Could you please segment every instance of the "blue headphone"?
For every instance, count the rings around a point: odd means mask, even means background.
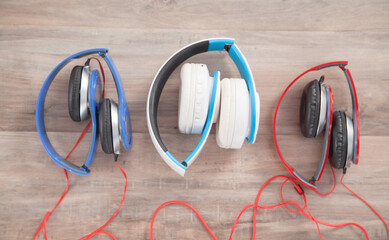
[[[54,68],[45,81],[42,87],[37,101],[36,112],[36,123],[38,132],[43,145],[50,157],[59,165],[65,169],[78,174],[87,175],[91,172],[88,167],[92,164],[97,149],[98,135],[100,134],[101,143],[103,151],[107,153],[113,153],[116,159],[120,151],[120,141],[123,144],[126,150],[130,150],[132,143],[132,133],[130,116],[120,76],[111,57],[107,55],[108,49],[98,48],[100,49],[91,49],[77,53],[67,58]],[[47,135],[44,120],[44,104],[49,87],[61,69],[74,59],[78,59],[93,54],[97,54],[104,59],[109,68],[114,80],[118,95],[119,105],[110,99],[102,99],[102,91],[100,75],[97,70],[91,70],[89,65],[90,59],[87,60],[84,66],[75,66],[72,71],[69,82],[68,97],[68,105],[70,117],[75,121],[80,121],[86,119],[89,113],[91,117],[92,125],[92,138],[88,156],[85,162],[82,166],[77,166],[58,154],[53,147]]]
[[[216,135],[218,145],[223,148],[240,148],[246,138],[250,144],[254,143],[258,129],[260,104],[259,95],[256,91],[254,79],[246,59],[232,39],[217,38],[199,41],[186,46],[171,56],[161,67],[155,77],[150,88],[147,104],[147,119],[148,129],[153,143],[157,151],[166,163],[181,176],[185,175],[186,170],[194,161],[202,150],[209,135],[212,124],[216,122]],[[229,55],[239,70],[242,79],[224,79],[220,82],[220,72],[216,71],[211,78],[205,64],[184,64],[181,70],[181,79],[179,109],[179,132],[190,134],[201,134],[201,138],[194,149],[184,161],[180,162],[174,158],[162,141],[158,128],[157,119],[158,105],[162,91],[168,79],[174,70],[182,63],[192,56],[209,51],[226,51]]]

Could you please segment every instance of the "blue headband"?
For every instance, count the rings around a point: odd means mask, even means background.
[[[110,56],[107,55],[109,49],[99,48],[97,49],[92,49],[83,51],[75,54],[67,58],[54,68],[45,81],[42,87],[38,97],[36,109],[36,123],[38,132],[43,145],[50,157],[59,165],[69,171],[83,175],[87,175],[91,171],[87,168],[92,164],[97,147],[98,138],[97,123],[97,117],[98,104],[95,100],[96,98],[94,88],[95,90],[99,82],[99,75],[97,71],[92,71],[89,89],[90,95],[90,107],[92,122],[92,137],[91,144],[88,156],[83,166],[79,167],[58,154],[53,147],[47,135],[44,120],[44,105],[48,89],[58,73],[62,69],[70,62],[75,59],[78,59],[93,54],[97,54],[105,60],[112,74],[117,89],[119,104],[119,116],[122,142],[126,150],[130,150],[132,142],[132,133],[130,117],[128,108],[120,76],[113,61]],[[128,118],[128,128],[126,124]]]

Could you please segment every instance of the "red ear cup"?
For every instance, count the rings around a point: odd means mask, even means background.
[[[83,68],[83,66],[75,66],[72,70],[69,81],[68,88],[68,106],[69,114],[72,120],[77,122],[81,121],[80,112],[80,97],[81,79]]]
[[[341,111],[336,111],[333,115],[333,121],[331,137],[329,155],[330,160],[333,167],[339,169],[345,167],[347,156],[347,133],[346,114]]]
[[[318,126],[319,126],[320,107],[321,101],[321,89],[320,84],[318,80],[314,80],[307,84],[304,89],[302,94],[300,106],[300,125],[302,134],[306,137],[311,138],[316,136]]]

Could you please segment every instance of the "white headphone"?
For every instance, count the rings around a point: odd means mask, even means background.
[[[258,129],[259,121],[260,104],[259,95],[256,91],[252,73],[246,60],[233,40],[219,38],[195,42],[183,48],[171,56],[162,66],[156,75],[150,88],[147,104],[147,119],[148,127],[152,141],[158,152],[168,165],[183,177],[187,168],[197,158],[207,139],[211,129],[212,123],[216,123],[216,131],[217,143],[220,147],[237,149],[241,147],[245,139],[250,143],[254,143]],[[197,54],[209,51],[224,51],[228,52],[241,74],[242,79],[226,78],[220,82],[220,72],[216,71],[211,78],[206,64],[185,63],[181,69],[181,81],[179,97],[179,132],[187,134],[202,134],[199,142],[189,156],[181,163],[174,158],[163,143],[158,130],[157,115],[158,104],[164,86],[173,71],[182,63],[189,58]]]

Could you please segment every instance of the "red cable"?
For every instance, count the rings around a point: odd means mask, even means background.
[[[91,233],[77,240],[81,240],[85,239],[88,240],[95,235],[100,234],[106,234],[110,236],[114,239],[116,239],[112,234],[101,230],[104,228],[113,220],[119,211],[122,206],[125,199],[125,195],[127,188],[128,183],[127,176],[123,169],[121,168],[117,162],[114,163],[118,166],[118,167],[122,173],[125,179],[125,183],[123,196],[119,206],[118,208],[109,219],[107,222],[97,229]]]
[[[85,128],[84,129],[77,141],[76,143],[68,154],[65,158],[66,159],[68,159],[72,153],[76,148],[83,138],[90,126],[91,126],[92,122],[93,121],[89,121],[89,122]]]
[[[217,238],[213,233],[197,210],[189,204],[185,202],[181,201],[168,201],[159,206],[153,214],[150,226],[150,240],[153,240],[153,224],[157,214],[163,207],[172,204],[178,204],[183,205],[191,209],[197,216],[206,229],[212,237],[215,240],[217,240]]]
[[[261,195],[262,192],[267,185],[268,184],[275,179],[280,178],[290,179],[291,178],[281,175],[276,175],[278,176],[274,176],[267,180],[261,187],[258,193],[255,201],[255,205],[258,205],[259,199]],[[256,230],[256,223],[257,207],[255,207],[253,213],[253,233],[252,240],[255,240]],[[299,187],[295,182],[291,181],[291,183],[295,185],[295,187]]]
[[[389,229],[388,225],[380,214],[371,206],[368,202],[353,191],[349,188],[343,183],[343,179],[345,175],[344,173],[341,178],[340,183],[350,192],[358,198],[368,206],[380,219],[384,224],[386,228],[388,233],[389,233]]]
[[[280,193],[281,201],[284,202],[285,202],[283,195],[283,192],[282,191],[285,184],[286,183],[291,180],[287,179],[281,184],[280,189]],[[300,211],[295,211],[289,208],[288,205],[285,205],[286,208],[291,212],[296,214],[302,212],[299,210]],[[303,208],[304,209],[308,206],[305,204]]]
[[[287,206],[287,204],[292,204],[301,210],[297,213],[301,213],[308,219],[314,221],[318,229],[319,234],[322,240],[322,237],[318,223],[320,224],[332,227],[341,227],[349,225],[355,226],[361,229],[367,239],[369,239],[368,235],[366,231],[363,227],[356,223],[351,222],[340,224],[333,224],[322,221],[314,218],[312,214],[309,210],[307,204],[307,200],[305,195],[303,192],[301,195],[304,201],[304,207],[301,207],[297,202],[290,200],[286,201],[282,200],[282,203],[277,204],[273,205],[265,206],[258,205],[259,198],[264,188],[272,181],[278,178],[285,178],[285,181],[289,181],[296,187],[300,187],[290,177],[279,175],[271,178],[264,183],[258,193],[255,204],[250,204],[244,207],[236,219],[232,227],[230,237],[229,239],[231,240],[234,232],[236,228],[238,222],[242,214],[250,207],[254,207],[254,213],[256,214],[256,208],[266,209],[270,209],[275,208],[282,206]],[[180,201],[170,201],[164,203],[157,208],[153,215],[150,225],[150,239],[153,240],[153,226],[156,216],[161,209],[166,206],[172,204],[178,204],[183,205],[191,209],[198,217],[208,232],[214,240],[217,240],[217,238],[213,233],[204,220],[195,208],[188,204],[184,202]],[[252,239],[255,239],[256,233],[256,220],[253,220],[253,234]],[[307,208],[308,214],[303,210]],[[253,219],[257,219],[254,214]],[[282,192],[281,188],[281,195],[283,200]]]
[[[318,194],[322,196],[327,196],[329,195],[335,190],[336,186],[336,178],[333,168],[331,164],[329,164],[330,166],[331,171],[333,176],[334,182],[332,189],[328,192],[326,193],[322,193],[318,192],[315,188],[313,191]]]
[[[69,179],[68,174],[66,169],[64,169],[65,177],[66,175],[67,185],[61,197],[53,209],[45,214],[45,216],[37,230],[33,238],[33,240],[35,240],[39,233],[42,227],[43,227],[45,239],[47,240],[46,225],[46,223],[49,218],[54,211],[59,205],[60,204],[67,193],[69,188]],[[68,159],[69,158],[71,154],[78,145],[86,133],[91,124],[91,121],[90,121],[81,134],[78,139],[76,143],[68,154],[65,158],[66,159]]]
[[[42,226],[44,229],[44,233],[45,239],[47,239],[46,228],[46,223],[48,219],[50,216],[59,205],[62,201],[66,194],[69,188],[69,179],[68,174],[66,170],[67,169],[64,169],[65,177],[66,175],[67,185],[61,197],[55,206],[51,211],[49,211],[46,213],[44,218],[38,228],[33,238],[33,240],[35,240],[41,230]]]
[[[323,240],[323,239],[320,229],[318,222],[319,221],[316,221],[309,209],[308,206],[306,208],[309,214],[312,218],[315,223],[316,226],[321,240]],[[285,206],[287,206],[286,204]]]

